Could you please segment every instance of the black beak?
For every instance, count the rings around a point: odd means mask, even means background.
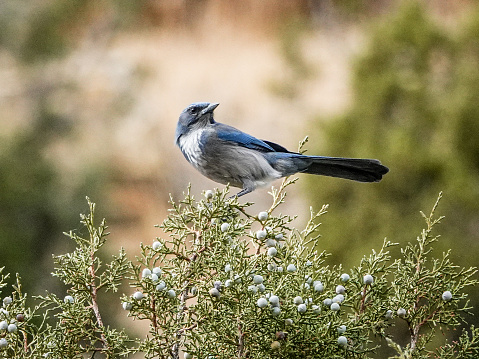
[[[219,104],[220,103],[210,103],[206,108],[201,111],[200,115],[202,116],[208,113],[212,113]]]

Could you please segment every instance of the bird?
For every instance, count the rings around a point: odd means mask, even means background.
[[[303,173],[335,177],[362,182],[379,182],[389,169],[376,159],[347,158],[340,157],[312,156],[289,151],[284,147],[273,142],[258,139],[231,126],[214,121],[214,111],[220,103],[196,102],[186,107],[180,114],[175,133],[175,143],[180,149],[187,161],[203,175],[212,180],[221,184],[237,187],[241,189],[235,196],[239,197],[245,195],[277,179],[299,173]]]

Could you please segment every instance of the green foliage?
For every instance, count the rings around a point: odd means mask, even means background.
[[[166,237],[157,237],[151,245],[140,244],[141,254],[133,261],[128,260],[123,249],[106,265],[98,256],[108,236],[104,219],[99,225],[94,222],[95,205],[89,202],[89,214],[81,216],[81,223],[87,231],[87,237],[70,231],[67,235],[76,243],[75,251],[54,257],[55,269],[52,274],[68,286],[67,295],[62,298],[52,293],[36,297],[36,307],[29,307],[18,278],[11,294],[6,292],[4,276],[0,277],[0,288],[4,304],[0,311],[0,357],[37,358],[125,357],[139,352],[146,358],[179,358],[186,353],[186,357],[205,358],[371,358],[383,346],[391,347],[390,358],[474,358],[479,350],[478,330],[464,331],[459,340],[437,348],[431,347],[431,341],[443,332],[465,323],[465,314],[470,310],[465,289],[476,284],[475,268],[463,268],[453,264],[447,252],[437,258],[431,254],[438,237],[432,235],[433,227],[442,219],[435,217],[436,204],[429,216],[425,216],[426,227],[415,241],[404,246],[399,257],[394,259],[389,250],[397,245],[386,240],[379,251],[373,250],[346,274],[341,265],[325,265],[326,252],[320,250],[319,217],[326,213],[327,205],[312,213],[303,231],[292,227],[293,217],[276,212],[286,197],[285,188],[296,181],[286,179],[279,189],[272,188],[272,206],[258,215],[249,213],[250,203],[240,203],[236,197],[228,198],[228,190],[205,193],[205,199],[195,200],[188,190],[183,200],[172,201],[170,213],[160,226]],[[103,324],[99,297],[110,291],[117,293],[122,282],[130,283],[133,292],[115,298],[131,318],[148,322],[149,330],[146,337],[132,340],[123,331]],[[399,345],[392,329],[397,324],[406,325],[410,334],[409,345]]]
[[[23,272],[26,262],[30,268],[35,268],[23,278],[23,286],[29,291],[41,282],[44,290],[47,285],[42,278],[49,275],[44,260],[52,251],[64,229],[74,225],[77,221],[73,211],[80,211],[84,203],[78,200],[78,193],[86,190],[96,194],[103,178],[99,170],[85,168],[81,176],[77,176],[75,184],[65,184],[62,178],[63,174],[45,154],[49,150],[49,145],[61,136],[68,138],[70,128],[66,119],[55,115],[48,111],[40,100],[38,104],[39,110],[37,116],[28,129],[9,137],[2,137],[0,143],[0,189],[0,248],[0,263],[9,272]],[[95,184],[89,184],[87,177],[95,175]]]
[[[279,46],[279,50],[286,64],[286,70],[281,78],[273,80],[268,83],[269,90],[275,95],[291,99],[297,97],[301,84],[298,80],[306,80],[313,74],[312,66],[308,62],[303,53],[301,45],[303,36],[307,33],[307,22],[305,18],[300,16],[296,16],[285,20],[283,25],[279,28],[278,37],[280,41]]]
[[[0,201],[1,205],[0,214],[0,263],[12,272],[19,272],[23,265],[19,259],[20,255],[25,262],[37,268],[36,273],[31,273],[25,285],[30,288],[39,278],[43,273],[38,265],[39,258],[49,249],[48,243],[52,243],[55,233],[62,231],[61,225],[65,225],[69,216],[59,209],[54,193],[59,190],[59,179],[52,164],[42,157],[45,135],[38,124],[33,124],[31,131],[27,131],[13,139],[3,138],[0,145],[0,188]]]
[[[333,258],[343,262],[356,261],[371,245],[372,235],[377,238],[387,237],[395,241],[418,232],[416,213],[426,206],[431,197],[443,189],[447,196],[442,208],[449,224],[443,231],[447,239],[437,244],[443,251],[454,246],[452,256],[474,264],[476,252],[479,248],[477,225],[479,214],[479,151],[478,123],[479,71],[476,65],[479,60],[479,11],[471,12],[469,24],[460,24],[454,36],[429,16],[427,10],[416,1],[404,1],[378,25],[372,28],[369,48],[354,64],[353,77],[354,103],[347,114],[331,121],[323,121],[322,130],[322,148],[316,148],[311,152],[337,156],[379,158],[391,170],[380,184],[367,185],[333,179],[307,178],[308,198],[314,198],[314,203],[333,203],[328,223],[323,229],[326,249],[334,249]],[[404,222],[411,224],[405,228]],[[350,250],[353,243],[355,250]]]
[[[58,0],[52,0],[39,3],[32,2],[28,3],[13,1],[7,1],[0,4],[0,24],[2,28],[0,35],[0,45],[10,51],[27,64],[34,64],[34,63],[64,56],[70,51],[82,36],[88,35],[87,31],[95,31],[94,36],[98,36],[98,28],[105,30],[100,34],[105,37],[108,31],[123,27],[127,27],[132,23],[139,24],[141,17],[137,15],[145,8],[146,1],[110,0],[100,2],[89,0],[66,1]],[[106,12],[108,16],[98,16],[102,12]]]

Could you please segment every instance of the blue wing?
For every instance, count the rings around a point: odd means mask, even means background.
[[[270,144],[265,142],[245,133],[230,126],[219,123],[214,123],[215,131],[218,138],[222,140],[234,143],[240,146],[252,149],[263,152],[275,152],[275,150]]]

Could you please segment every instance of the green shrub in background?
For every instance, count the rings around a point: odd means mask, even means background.
[[[390,358],[476,358],[479,353],[479,331],[473,327],[463,332],[457,342],[443,340],[443,332],[462,324],[469,309],[466,288],[476,284],[475,269],[456,266],[449,260],[449,252],[433,256],[432,249],[438,239],[431,232],[441,218],[434,215],[437,202],[429,216],[424,215],[426,226],[416,240],[401,246],[401,255],[394,259],[388,250],[397,245],[386,240],[379,250],[374,250],[346,272],[341,265],[328,266],[323,263],[328,253],[322,251],[318,233],[318,218],[326,212],[326,205],[317,212],[311,210],[310,220],[302,231],[291,226],[292,217],[278,213],[278,206],[284,202],[286,187],[294,181],[285,180],[279,189],[272,189],[273,202],[270,208],[258,214],[249,213],[250,203],[239,203],[237,198],[227,199],[228,191],[205,191],[205,199],[195,200],[188,191],[183,199],[172,203],[170,214],[160,226],[166,237],[158,237],[151,244],[141,244],[141,255],[133,261],[128,260],[123,249],[108,263],[102,263],[98,256],[108,234],[105,222],[95,223],[95,205],[90,202],[90,213],[81,216],[85,234],[71,232],[67,234],[76,244],[75,251],[54,257],[56,266],[52,276],[57,277],[69,288],[63,297],[48,293],[37,298],[35,307],[26,305],[27,295],[22,292],[19,279],[12,292],[4,286],[4,276],[0,283],[3,305],[0,311],[0,356],[4,358],[40,358],[126,357],[139,352],[146,358],[373,358],[379,347],[390,346]],[[98,299],[107,291],[117,293],[121,283],[128,281],[132,289],[111,305],[123,306],[127,316],[150,323],[146,338],[130,339],[125,332],[105,325]],[[408,345],[399,345],[390,329],[397,324],[406,325],[410,333]],[[441,348],[429,347],[434,337],[441,339]]]
[[[479,11],[471,12],[469,23],[456,24],[456,33],[448,32],[429,17],[426,8],[414,1],[404,1],[397,11],[387,15],[371,33],[370,46],[354,65],[353,76],[353,103],[348,113],[331,121],[321,121],[321,141],[323,148],[315,148],[312,152],[326,155],[379,158],[391,170],[380,184],[368,185],[330,179],[307,178],[307,192],[314,204],[332,203],[327,225],[322,229],[325,238],[324,247],[331,251],[334,247],[333,259],[345,263],[357,260],[371,247],[371,241],[386,237],[395,242],[415,234],[418,228],[416,213],[426,206],[432,196],[442,190],[447,195],[442,206],[447,223],[444,229],[445,240],[437,245],[443,250],[454,248],[454,257],[464,265],[476,263],[476,254],[479,249],[479,133],[479,29]]]
[[[23,285],[30,290],[36,287],[41,282],[40,288],[45,289],[50,285],[43,279],[48,275],[50,270],[45,264],[44,260],[59,244],[62,230],[74,225],[77,221],[72,211],[80,211],[84,204],[79,198],[78,193],[87,191],[99,196],[100,189],[104,177],[99,168],[85,168],[81,176],[76,176],[76,184],[66,183],[60,170],[45,154],[50,143],[59,138],[68,138],[70,130],[67,119],[58,117],[47,110],[45,105],[39,101],[37,116],[27,129],[13,136],[0,136],[0,264],[12,272],[26,270]],[[95,182],[89,181],[89,177],[95,178]],[[64,210],[69,207],[71,212]]]

